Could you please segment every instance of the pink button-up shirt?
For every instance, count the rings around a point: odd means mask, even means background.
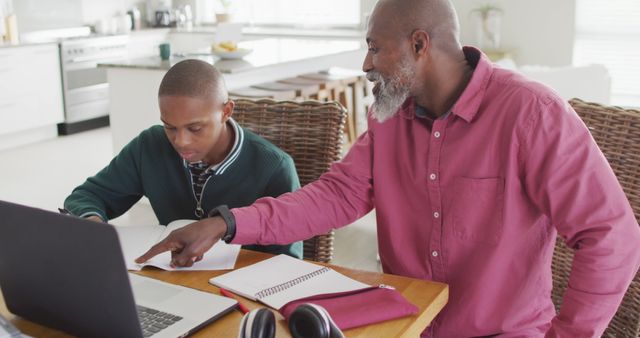
[[[447,283],[450,287],[450,299],[443,311],[422,335],[441,337],[464,337],[494,335],[529,337],[535,336],[592,337],[600,335],[615,312],[640,262],[640,231],[629,204],[614,174],[583,123],[569,105],[549,89],[516,73],[495,67],[477,49],[465,48],[467,60],[475,69],[470,82],[447,116],[435,120],[417,117],[415,103],[409,98],[394,117],[382,123],[369,119],[369,131],[362,134],[345,157],[317,181],[296,192],[286,194],[276,199],[264,197],[251,206],[232,210],[238,225],[234,243],[286,243],[307,238],[350,223],[376,207],[379,252],[384,272]],[[570,245],[577,249],[570,281],[561,312],[556,316],[550,296],[552,285],[550,267],[556,233],[565,237]]]

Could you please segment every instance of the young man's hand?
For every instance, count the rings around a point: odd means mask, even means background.
[[[85,218],[85,219],[96,222],[103,223],[103,221],[101,217],[93,215],[95,216],[90,216]]]
[[[227,225],[221,217],[212,217],[188,225],[182,228],[173,231],[163,240],[152,247],[135,261],[138,263],[143,263],[155,256],[166,251],[171,251],[172,255],[171,267],[190,267],[196,262],[202,259],[203,255],[226,233]]]

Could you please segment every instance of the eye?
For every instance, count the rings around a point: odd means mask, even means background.
[[[167,131],[172,132],[176,130],[176,128],[174,127],[169,126],[165,125],[164,124],[164,129]]]
[[[189,130],[190,131],[194,133],[200,132],[202,128],[201,126],[192,126],[188,128]]]

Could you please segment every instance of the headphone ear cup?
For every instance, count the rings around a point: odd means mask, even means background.
[[[329,332],[328,338],[345,338],[344,335],[340,329],[329,314],[327,310],[323,307],[319,305],[313,304],[308,304],[311,306],[321,315],[322,320],[326,321],[328,326]]]
[[[289,320],[289,327],[293,338],[329,338],[329,328],[316,309],[309,304],[301,304],[291,313]]]
[[[239,329],[238,338],[246,338],[246,334],[245,333],[247,324],[248,316],[249,318],[249,313],[248,313],[243,316],[239,326]]]
[[[307,303],[299,306],[293,311],[289,318],[289,326],[291,334],[295,338],[344,338],[344,337],[341,331],[333,321],[326,310],[322,307],[311,303]]]
[[[275,317],[272,311],[265,308],[261,308],[256,315],[252,326],[251,333],[251,338],[275,338]]]
[[[246,314],[244,316],[241,321],[239,329],[239,338],[275,338],[275,316],[271,311],[265,308],[261,308],[253,310]]]

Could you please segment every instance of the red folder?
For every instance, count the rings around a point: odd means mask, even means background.
[[[278,310],[287,320],[296,307],[304,303],[310,303],[319,305],[325,308],[339,328],[343,330],[402,317],[412,315],[418,313],[418,308],[409,302],[396,290],[390,287],[384,286],[375,286],[367,288],[346,292],[316,295],[292,301],[284,305]]]

